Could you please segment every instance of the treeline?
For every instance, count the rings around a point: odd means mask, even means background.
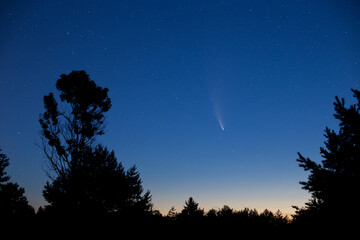
[[[12,182],[6,172],[6,168],[9,164],[9,158],[0,151],[0,211],[1,221],[10,222],[28,218],[32,224],[42,224],[53,230],[65,223],[86,226],[87,231],[95,223],[106,228],[110,226],[135,227],[139,230],[149,226],[178,230],[200,227],[217,231],[229,229],[233,232],[238,229],[255,231],[257,229],[276,231],[299,230],[306,225],[305,229],[320,230],[330,227],[333,231],[346,228],[354,231],[359,224],[358,192],[360,179],[360,91],[352,90],[358,103],[346,107],[344,99],[336,97],[334,117],[339,121],[339,132],[325,128],[325,146],[319,149],[323,159],[319,164],[299,154],[299,166],[310,173],[307,181],[299,182],[312,196],[304,207],[294,206],[295,212],[291,219],[278,211],[274,213],[268,210],[259,213],[254,209],[233,210],[227,205],[218,210],[214,209],[205,212],[191,196],[185,203],[184,208],[179,212],[172,208],[165,217],[155,210],[154,211],[150,192],[143,189],[140,175],[135,166],[125,169],[117,159],[114,152],[96,142],[96,137],[104,134],[105,113],[111,108],[111,101],[108,95],[108,89],[97,86],[85,71],[74,71],[67,75],[63,73],[55,84],[59,93],[58,97],[52,93],[44,96],[44,111],[40,116],[39,122],[41,127],[41,145],[48,168],[46,173],[50,180],[44,186],[43,195],[48,204],[40,208],[36,214],[24,195],[24,189]],[[206,233],[211,235],[211,231]]]
[[[79,205],[76,209],[69,199],[55,200],[58,201],[63,201],[60,207],[52,205],[41,206],[35,211],[24,196],[25,190],[16,183],[9,182],[10,178],[6,173],[6,169],[9,165],[9,158],[0,150],[0,205],[1,221],[8,221],[12,223],[26,220],[28,225],[33,227],[34,223],[45,225],[50,221],[52,225],[61,221],[65,221],[69,223],[81,220],[77,224],[83,224],[90,220],[99,226],[104,227],[104,223],[109,224],[109,219],[114,223],[128,224],[136,222],[137,225],[159,226],[176,227],[190,224],[194,226],[214,226],[253,227],[282,228],[291,223],[291,219],[287,215],[283,215],[280,210],[273,212],[266,209],[260,213],[255,209],[244,208],[243,210],[235,210],[226,205],[219,209],[210,209],[206,213],[192,197],[186,200],[182,210],[178,213],[173,206],[166,215],[161,214],[160,211],[153,209],[150,200],[145,200],[147,208],[138,208],[130,204],[114,211],[99,211],[99,206],[95,205],[88,205],[91,200],[87,200],[87,205]],[[124,175],[129,174],[133,181],[135,168],[130,168]],[[135,185],[140,186],[139,178],[136,178]],[[79,197],[67,195],[68,198],[74,198]],[[126,191],[121,194],[126,196]]]
[[[216,209],[212,208],[206,212],[200,208],[198,203],[191,197],[185,202],[184,208],[179,213],[172,207],[169,211],[166,216],[162,216],[158,211],[154,211],[153,214],[161,217],[170,222],[185,223],[190,222],[220,224],[239,224],[239,226],[257,226],[261,225],[266,226],[282,226],[291,223],[290,219],[287,215],[283,215],[281,211],[279,210],[274,213],[271,211],[266,209],[260,213],[255,209],[244,208],[243,210],[235,210],[231,208],[227,205],[225,205],[220,209]]]

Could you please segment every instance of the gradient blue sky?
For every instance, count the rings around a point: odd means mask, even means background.
[[[44,172],[45,160],[36,143],[40,143],[38,118],[43,109],[42,97],[51,91],[56,92],[55,83],[61,74],[84,69],[98,85],[109,88],[113,106],[107,115],[106,134],[98,141],[114,150],[119,160],[127,167],[136,164],[141,175],[144,187],[152,192],[154,208],[166,213],[172,205],[180,212],[186,199],[191,196],[206,210],[221,207],[226,204],[235,209],[250,208],[280,210],[286,213],[293,213],[291,205],[304,205],[309,196],[298,183],[308,175],[296,163],[297,151],[320,162],[319,148],[325,139],[322,133],[326,125],[337,130],[337,123],[333,117],[333,102],[336,95],[344,97],[347,103],[353,103],[351,88],[360,88],[360,9],[358,1],[133,1],[0,1],[0,148],[11,158],[8,174],[25,189],[29,202],[35,207],[45,204],[41,191],[47,179]],[[220,120],[225,130],[220,129]]]

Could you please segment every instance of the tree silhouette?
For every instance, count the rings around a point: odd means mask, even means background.
[[[228,205],[224,205],[222,209],[219,210],[218,215],[219,217],[226,218],[231,217],[233,214],[234,213],[232,207],[231,209]]]
[[[134,166],[125,172],[121,163],[118,163],[113,151],[109,153],[108,149],[99,145],[94,149],[87,147],[88,153],[84,156],[71,163],[68,174],[63,178],[57,178],[51,184],[47,183],[43,192],[45,198],[55,210],[69,213],[94,214],[116,213],[125,212],[139,213],[151,210],[151,198],[149,190],[143,196],[143,190],[139,174]]]
[[[24,195],[24,188],[19,187],[17,183],[8,182],[10,179],[5,170],[6,167],[9,166],[9,158],[5,154],[1,153],[1,148],[0,151],[0,216],[4,217],[6,216],[10,217],[30,215],[34,215],[34,210],[28,203],[27,199]]]
[[[140,176],[135,166],[125,171],[121,163],[117,162],[114,152],[100,145],[95,144],[96,136],[104,134],[104,113],[110,109],[111,102],[107,95],[108,89],[97,86],[94,81],[90,80],[85,71],[74,71],[67,75],[63,74],[55,85],[60,92],[61,101],[68,106],[67,111],[60,111],[57,103],[52,93],[44,97],[45,112],[40,117],[40,123],[42,128],[43,144],[43,150],[48,160],[50,172],[48,174],[52,181],[47,183],[43,192],[44,197],[51,205],[46,207],[46,211],[66,214],[80,214],[133,213],[139,213],[150,211],[152,206],[150,192],[143,193]]]
[[[176,218],[177,214],[176,210],[174,206],[172,206],[169,210],[166,216],[168,219],[174,220]]]
[[[207,217],[211,219],[215,219],[217,217],[217,213],[218,213],[216,209],[213,208],[209,210],[206,214]]]
[[[45,112],[40,115],[40,124],[42,128],[43,143],[42,147],[49,163],[50,170],[55,172],[55,176],[62,176],[66,174],[73,159],[81,155],[85,147],[94,143],[96,136],[105,134],[103,130],[105,117],[104,114],[111,108],[111,101],[107,94],[109,89],[97,86],[94,81],[90,80],[88,74],[84,71],[73,71],[68,75],[62,74],[56,83],[56,87],[60,92],[60,100],[68,105],[69,111],[63,110],[59,110],[57,102],[52,92],[48,95],[44,96],[44,102]]]
[[[0,184],[1,184],[8,181],[11,178],[7,175],[7,171],[6,173],[5,168],[9,166],[9,159],[5,154],[1,153],[1,148],[0,150]]]
[[[323,159],[320,164],[304,157],[298,152],[299,157],[298,161],[300,166],[306,171],[311,171],[307,181],[300,182],[304,189],[311,193],[311,198],[303,208],[295,207],[296,213],[294,216],[295,221],[318,221],[320,217],[322,221],[328,222],[332,221],[337,222],[350,220],[352,215],[358,213],[358,201],[360,154],[360,92],[356,90],[352,90],[358,103],[346,108],[344,99],[340,100],[337,96],[334,103],[335,109],[334,117],[340,121],[340,129],[338,133],[326,127],[324,136],[326,137],[325,146],[320,148],[320,152]]]
[[[181,216],[190,217],[202,217],[204,214],[204,210],[200,208],[199,209],[199,204],[191,197],[189,197],[189,198],[185,203],[183,210],[181,212]]]

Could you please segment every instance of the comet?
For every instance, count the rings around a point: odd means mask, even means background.
[[[223,124],[220,120],[218,120],[221,130],[224,131],[225,130]]]
[[[213,105],[214,109],[215,116],[222,131],[225,131],[224,122],[223,124],[222,115],[218,104],[215,104]]]
[[[215,117],[220,127],[221,131],[225,131],[225,125],[223,119],[223,109],[221,89],[222,89],[221,82],[217,81],[213,83],[209,89],[209,95],[210,95],[209,99],[211,103]]]

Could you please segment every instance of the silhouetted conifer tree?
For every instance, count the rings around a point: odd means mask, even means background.
[[[5,168],[9,166],[9,159],[5,154],[1,153],[1,148],[0,150],[0,184],[2,184],[8,181],[10,178],[5,170]]]
[[[184,207],[181,213],[181,216],[192,217],[200,217],[204,215],[204,210],[200,208],[199,209],[199,205],[191,196],[185,203]]]
[[[6,216],[9,217],[34,215],[34,210],[28,203],[27,199],[24,195],[25,191],[16,183],[8,182],[10,179],[5,170],[5,169],[9,164],[9,158],[5,154],[1,153],[1,148],[0,151],[0,212],[1,220],[5,220],[2,218]]]
[[[304,189],[311,193],[311,198],[304,208],[295,207],[296,213],[294,216],[295,221],[313,221],[314,223],[325,222],[338,222],[351,221],[352,217],[358,214],[358,197],[360,165],[360,92],[356,90],[352,90],[358,103],[347,108],[343,99],[336,98],[334,103],[335,109],[334,117],[340,121],[338,133],[326,127],[324,136],[326,137],[325,146],[320,148],[320,152],[323,159],[320,164],[304,157],[299,152],[299,157],[298,161],[300,166],[310,173],[307,181],[300,182]]]
[[[121,163],[117,162],[114,152],[110,152],[105,148],[99,145],[94,149],[88,147],[88,154],[71,163],[68,173],[64,177],[55,179],[51,184],[47,183],[43,192],[45,198],[55,210],[70,213],[92,214],[119,213],[142,213],[151,209],[151,198],[149,190],[143,195],[142,182],[135,166],[125,171]]]

